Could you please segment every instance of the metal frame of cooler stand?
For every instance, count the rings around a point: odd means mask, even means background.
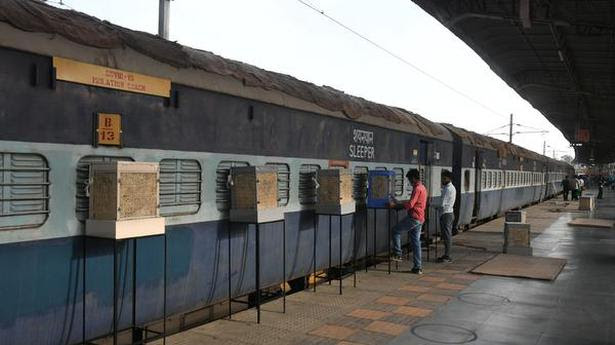
[[[283,313],[286,313],[286,228],[285,217],[284,219],[259,223],[257,222],[250,222],[228,221],[228,251],[229,255],[228,270],[228,318],[231,319],[232,311],[232,302],[250,305],[249,302],[241,301],[234,298],[250,295],[248,294],[233,296],[232,291],[232,279],[231,256],[232,252],[231,237],[231,230],[232,224],[244,224],[247,226],[246,230],[249,230],[250,225],[255,225],[255,274],[256,300],[257,320],[257,324],[260,324],[261,316],[261,303],[260,264],[260,225],[279,223],[281,222],[283,230],[282,267],[283,282],[282,283]]]
[[[159,339],[162,338],[163,345],[166,344],[166,323],[167,315],[166,311],[167,283],[167,236],[165,232],[164,234],[120,239],[116,239],[83,235],[83,288],[82,315],[83,319],[82,326],[82,344],[96,344],[92,342],[107,336],[100,337],[91,341],[86,338],[86,288],[87,238],[94,238],[113,242],[113,316],[112,321],[113,345],[117,345],[118,341],[118,317],[118,306],[119,284],[117,263],[118,253],[118,243],[122,242],[127,243],[131,240],[133,241],[132,270],[132,323],[129,329],[132,331],[132,336],[131,345],[142,344],[148,341],[157,339],[147,339],[147,332],[157,333]],[[163,270],[163,332],[157,332],[147,329],[147,327],[139,328],[136,322],[136,271],[137,267],[136,263],[137,255],[137,240],[141,239],[158,237],[162,236],[164,241],[163,252],[164,257]],[[141,336],[136,336],[138,330],[145,331],[145,337]],[[136,340],[134,338],[142,338]]]
[[[337,265],[338,271],[338,278],[334,280],[339,280],[339,294],[343,295],[343,279],[353,274],[353,287],[356,287],[356,233],[355,212],[341,214],[319,213],[315,212],[314,215],[313,229],[314,233],[313,240],[313,291],[316,292],[317,278],[322,277],[321,275],[317,275],[316,271],[317,263],[316,258],[317,236],[317,230],[320,216],[328,216],[329,230],[329,264],[327,278],[330,286],[333,279],[331,279],[332,261],[332,220],[333,216],[337,216],[339,220],[339,264]],[[351,228],[353,235],[352,272],[347,274],[343,274],[343,269],[344,265],[343,260],[343,217],[351,214],[352,220]]]

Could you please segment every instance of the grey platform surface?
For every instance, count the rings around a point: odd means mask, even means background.
[[[615,230],[592,228],[575,228],[567,225],[570,215],[563,214],[546,231],[532,241],[536,255],[568,259],[568,263],[558,278],[552,282],[500,277],[483,277],[472,284],[461,294],[432,316],[419,321],[408,331],[388,344],[459,344],[477,337],[474,341],[467,343],[475,345],[490,344],[583,345],[615,344]],[[615,200],[615,195],[611,192],[604,200],[599,202],[594,217],[615,219],[615,208],[611,206]]]

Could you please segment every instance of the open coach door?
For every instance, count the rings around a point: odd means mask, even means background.
[[[421,181],[427,190],[427,202],[425,216],[425,221],[423,229],[428,237],[429,239],[431,234],[435,233],[435,221],[437,221],[435,205],[432,205],[433,191],[432,178],[433,180],[432,171],[432,162],[431,158],[433,155],[433,143],[427,141],[421,140],[419,150],[419,169]]]
[[[476,222],[478,219],[481,201],[481,189],[483,176],[482,175],[482,152],[476,149],[474,160],[475,175],[474,194],[474,206],[472,216],[472,222]]]

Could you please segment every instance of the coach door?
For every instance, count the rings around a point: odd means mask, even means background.
[[[474,197],[473,220],[476,220],[478,218],[480,206],[481,197],[482,175],[482,153],[478,149],[475,153],[474,162],[475,174]]]
[[[436,219],[432,217],[433,209],[432,205],[429,205],[429,200],[434,194],[432,190],[432,172],[431,161],[433,146],[431,142],[424,141],[420,141],[419,154],[419,169],[421,181],[426,188],[428,193],[428,202],[425,223],[427,225],[425,230],[431,231],[432,227],[430,219]]]

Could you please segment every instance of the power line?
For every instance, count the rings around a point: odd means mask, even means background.
[[[429,73],[407,60],[367,37],[348,26],[331,16],[327,14],[322,10],[318,8],[307,0],[296,0],[305,6],[318,13],[339,26],[372,45],[382,51],[427,77],[450,90],[496,115],[506,118],[506,116],[498,112],[492,108],[484,104],[465,93],[448,84],[437,77]]]

